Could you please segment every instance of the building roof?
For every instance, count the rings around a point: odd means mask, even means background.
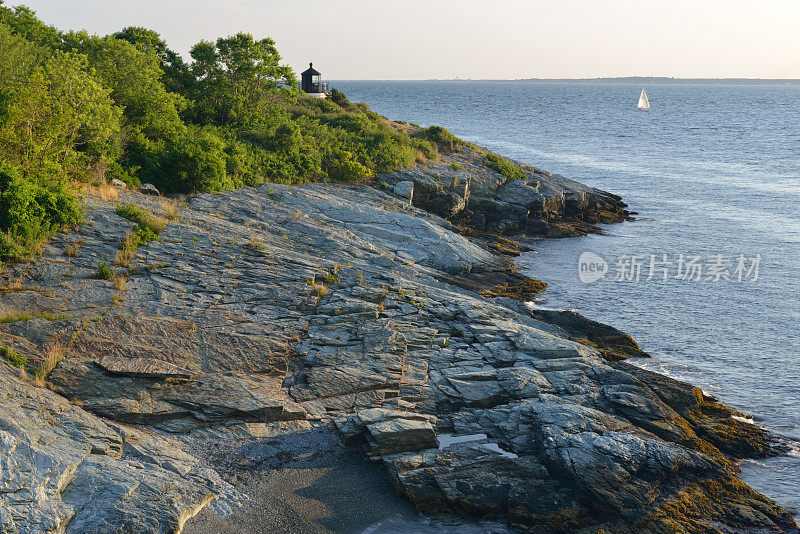
[[[313,68],[313,63],[309,63],[309,67],[310,68],[303,72],[302,71],[302,75],[320,75],[322,74]]]

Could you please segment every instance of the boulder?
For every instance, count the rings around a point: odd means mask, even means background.
[[[395,194],[411,203],[413,202],[414,186],[414,181],[403,180],[394,184],[393,189]]]
[[[156,196],[160,196],[160,192],[153,184],[145,183],[138,187],[138,191],[143,194],[147,195]]]

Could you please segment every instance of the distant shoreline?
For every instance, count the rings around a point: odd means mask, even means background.
[[[522,82],[546,84],[551,83],[588,84],[623,83],[677,85],[767,85],[771,86],[800,85],[800,79],[769,79],[747,78],[681,78],[659,77],[611,77],[609,78],[562,78],[558,79],[540,78],[516,79],[452,79],[384,80],[369,80],[365,79],[357,80],[353,79],[332,80],[332,82],[362,82],[366,81],[377,82],[429,82],[433,81],[440,82]]]

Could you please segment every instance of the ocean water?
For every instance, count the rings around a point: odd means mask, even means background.
[[[576,310],[593,319],[611,324],[631,334],[653,358],[634,363],[695,384],[788,440],[800,440],[800,86],[646,85],[653,110],[646,114],[635,108],[642,86],[626,84],[541,84],[525,82],[341,82],[332,83],[354,101],[363,101],[390,119],[447,127],[457,135],[505,155],[620,195],[638,215],[635,222],[606,226],[606,235],[533,242],[536,251],[520,259],[529,275],[551,284],[541,305]],[[742,463],[744,480],[800,517],[800,455],[796,452],[785,457]],[[581,282],[577,265],[583,252],[594,252],[608,263],[606,276],[592,283]],[[690,260],[701,267],[700,280],[686,266]]]

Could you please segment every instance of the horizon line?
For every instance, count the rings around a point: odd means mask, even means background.
[[[746,77],[681,77],[659,76],[611,76],[607,77],[592,77],[580,78],[576,77],[552,78],[462,78],[344,78],[331,78],[330,81],[407,81],[411,82],[430,81],[450,82],[469,81],[510,81],[563,82],[585,82],[627,80],[641,80],[683,82],[700,82],[709,81],[732,82],[741,82],[800,83],[800,78],[768,78]]]

